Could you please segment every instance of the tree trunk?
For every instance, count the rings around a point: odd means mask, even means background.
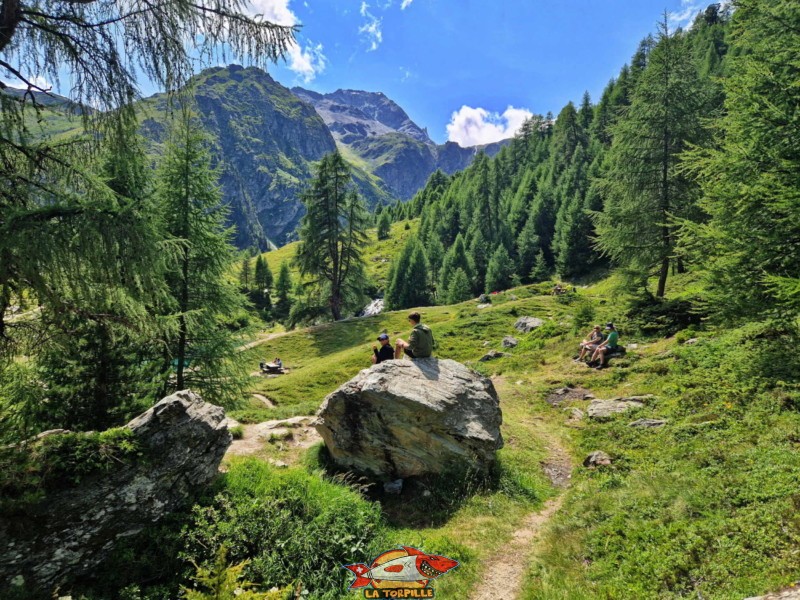
[[[663,298],[665,295],[665,291],[666,283],[668,275],[670,260],[667,256],[662,261],[659,277],[657,290],[656,295],[659,298]]]

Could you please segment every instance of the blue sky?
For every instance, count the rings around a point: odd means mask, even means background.
[[[299,45],[285,63],[271,68],[272,75],[286,86],[300,85],[323,93],[345,88],[381,91],[400,104],[419,125],[427,128],[434,141],[484,142],[496,136],[508,137],[528,111],[536,113],[557,112],[570,100],[578,102],[586,89],[595,101],[610,78],[627,62],[644,36],[653,31],[664,10],[670,11],[672,24],[686,24],[709,3],[692,0],[572,0],[568,2],[525,0],[254,0],[254,10],[276,21],[300,23]]]

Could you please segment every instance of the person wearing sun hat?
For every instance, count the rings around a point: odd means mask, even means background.
[[[377,339],[380,343],[380,348],[376,345],[372,346],[373,352],[372,360],[373,364],[379,364],[384,361],[394,359],[394,351],[389,343],[390,339],[387,333],[383,333],[379,335]]]
[[[606,324],[605,330],[607,333],[607,337],[596,349],[589,364],[593,366],[597,369],[602,369],[606,366],[607,360],[607,355],[616,351],[618,346],[619,334],[612,322]]]

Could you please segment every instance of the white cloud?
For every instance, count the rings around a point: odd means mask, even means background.
[[[369,6],[366,2],[362,2],[360,10],[360,15],[367,20],[359,29],[359,33],[365,36],[369,44],[369,51],[375,51],[383,41],[382,26],[382,19],[373,15],[369,10]]]
[[[405,10],[407,8],[412,4],[413,0],[402,0],[401,6],[401,10]]]
[[[46,91],[55,89],[55,86],[43,76],[35,75],[28,75],[27,79],[30,83],[39,88]],[[2,78],[0,80],[9,87],[20,89],[28,89],[28,85],[16,78],[10,79]]]
[[[473,108],[465,105],[459,110],[452,113],[451,120],[447,126],[448,140],[455,142],[464,147],[487,144],[500,141],[514,136],[522,126],[526,119],[532,117],[533,113],[526,109],[517,108],[510,106],[501,114],[481,108]]]
[[[680,27],[685,29],[693,24],[694,19],[702,7],[702,3],[696,2],[693,0],[681,0],[681,9],[677,12],[669,13],[668,18],[669,25],[674,29]]]
[[[296,73],[306,83],[311,82],[316,76],[324,71],[328,59],[324,56],[322,44],[315,44],[309,40],[303,48],[297,42],[288,48],[286,59],[289,69]],[[291,0],[251,0],[250,9],[251,14],[261,14],[265,20],[281,25],[290,26],[298,25],[300,22],[296,15],[289,6]]]

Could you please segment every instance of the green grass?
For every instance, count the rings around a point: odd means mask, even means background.
[[[402,249],[409,237],[415,234],[420,223],[416,220],[396,222],[392,224],[389,239],[378,241],[375,228],[369,230],[369,242],[364,252],[367,276],[380,289],[384,289],[391,261]],[[298,270],[292,262],[299,242],[293,242],[263,255],[276,278],[283,262],[289,262],[292,279],[296,282],[300,275]],[[407,223],[411,228],[405,229]]]

